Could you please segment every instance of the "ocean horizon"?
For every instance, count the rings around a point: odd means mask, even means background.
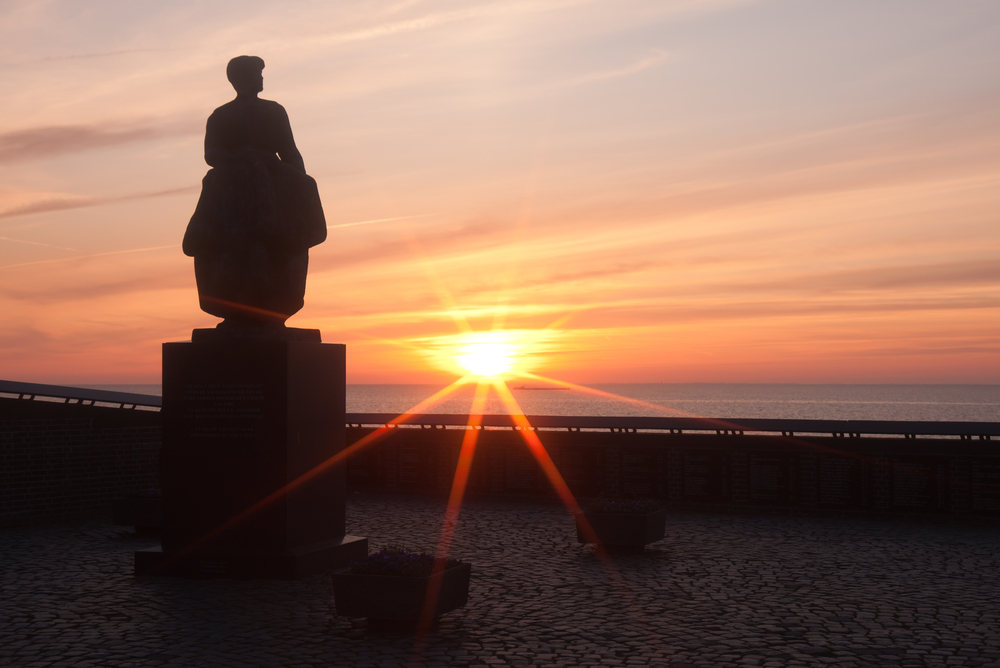
[[[719,383],[647,384],[605,383],[586,386],[587,390],[551,389],[518,381],[509,383],[516,401],[526,415],[625,416],[689,416],[740,419],[754,418],[797,419],[994,422],[1000,420],[1000,385],[954,384],[751,384]],[[440,384],[347,384],[347,413],[406,413],[443,388]],[[465,386],[422,412],[440,414],[467,414],[471,406],[474,387]],[[155,395],[161,395],[160,384],[86,384],[79,387]],[[491,392],[485,410],[486,414],[503,414],[507,412],[495,392]]]

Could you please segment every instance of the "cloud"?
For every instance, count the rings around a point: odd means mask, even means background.
[[[152,251],[170,248],[180,248],[180,244],[171,244],[169,245],[121,250],[60,258],[0,266],[0,269],[5,269],[44,264],[60,263],[97,257]],[[62,295],[58,298],[62,301]]]
[[[201,125],[188,121],[170,123],[137,125],[117,125],[109,123],[86,125],[69,125],[36,127],[0,134],[0,164],[5,164],[35,160],[59,155],[146,141],[169,135],[190,134],[201,131]]]
[[[430,13],[419,17],[381,23],[358,30],[324,34],[318,37],[322,41],[328,43],[343,43],[367,40],[398,34],[427,30],[452,23],[484,17],[538,13],[571,7],[589,2],[591,0],[556,0],[552,2],[503,2],[491,3],[449,11]]]
[[[52,337],[42,329],[31,324],[17,323],[11,323],[4,324],[0,338],[0,350],[15,353],[32,352],[43,346],[52,342]],[[4,374],[7,379],[11,377],[8,372]]]
[[[577,329],[593,329],[631,327],[650,327],[657,328],[698,323],[734,321],[765,322],[780,318],[791,318],[801,321],[791,329],[802,331],[810,328],[800,323],[819,317],[823,319],[880,316],[884,323],[908,313],[934,312],[949,313],[964,311],[988,311],[997,309],[995,301],[987,298],[956,299],[952,298],[900,300],[889,298],[876,301],[797,299],[775,300],[733,300],[729,302],[699,302],[695,300],[676,302],[669,299],[616,302],[594,305],[575,318],[574,323]],[[559,305],[554,304],[550,309],[554,312],[559,312]]]
[[[185,187],[152,192],[110,197],[82,197],[70,196],[40,200],[0,212],[0,219],[10,218],[30,214],[104,205],[117,202],[169,196],[194,192],[198,190],[199,186],[189,186]]]
[[[994,260],[970,260],[958,262],[912,264],[903,266],[866,268],[855,270],[828,272],[811,276],[799,276],[792,279],[785,278],[767,283],[750,284],[744,289],[775,290],[811,290],[829,292],[881,290],[904,294],[909,291],[919,291],[922,295],[928,290],[945,287],[963,286],[994,287],[1000,284],[1000,265]]]
[[[84,300],[92,302],[110,296],[157,292],[182,288],[190,286],[194,291],[194,281],[192,276],[178,271],[164,271],[160,270],[142,276],[130,275],[115,279],[96,282],[61,284],[58,290],[45,289],[41,290],[29,285],[12,286],[0,292],[5,298],[16,301],[26,301],[36,305],[78,302]],[[97,254],[70,258],[77,260],[108,255],[148,251],[157,249],[134,249],[132,250]]]
[[[923,296],[945,290],[960,288],[974,289],[993,288],[1000,284],[1000,268],[994,260],[968,260],[956,262],[918,263],[896,266],[869,267],[811,273],[794,273],[767,280],[741,280],[737,282],[721,282],[684,287],[688,295],[730,295],[790,293],[820,296],[842,295],[862,299],[861,295],[881,292],[900,296],[904,300],[909,295]]]
[[[60,56],[51,56],[28,60],[4,63],[0,63],[0,66],[19,66],[70,60],[83,60],[104,58],[143,53],[160,53],[180,50],[178,49],[126,49],[122,50],[64,55]]]
[[[11,237],[0,236],[0,240],[17,243],[40,246],[49,248],[79,252],[78,249],[76,249],[60,246],[38,242],[9,238]]]
[[[414,260],[414,252],[409,240],[414,235],[398,234],[387,240],[366,240],[364,246],[345,247],[348,243],[335,237],[328,240],[326,247],[320,245],[310,257],[310,274],[340,270],[347,267],[362,265],[385,265],[404,260]],[[498,236],[504,234],[502,227],[493,222],[482,221],[467,223],[452,227],[425,230],[416,238],[422,247],[434,249],[434,256],[438,258],[470,248],[483,248]]]
[[[920,346],[896,347],[870,348],[860,350],[854,350],[835,353],[836,357],[846,357],[863,356],[880,358],[887,357],[910,356],[922,356],[933,355],[937,356],[979,354],[1000,354],[1000,345],[985,345],[951,346],[936,347]]]
[[[345,223],[331,225],[327,225],[327,229],[333,229],[351,227],[386,222],[405,220],[416,218],[425,217],[433,214],[415,214],[417,215],[402,216],[367,220]]]
[[[653,49],[651,53],[643,58],[627,66],[614,69],[597,71],[568,81],[569,85],[583,84],[628,76],[639,72],[667,60],[671,55],[659,49]]]

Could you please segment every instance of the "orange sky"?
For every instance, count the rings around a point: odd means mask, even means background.
[[[503,326],[527,370],[575,382],[1000,382],[1000,3],[732,1],[332,2],[142,3],[11,0],[0,12],[0,310],[0,379],[59,383],[158,383],[161,345],[218,321],[198,310],[191,260],[179,248],[206,169],[201,148],[206,117],[234,95],[223,73],[230,56],[255,53],[267,62],[263,96],[285,105],[308,171],[318,180],[330,230],[330,240],[312,250],[306,306],[288,325],[322,328],[324,341],[348,343],[349,382],[437,382],[450,380],[463,322],[477,332]]]

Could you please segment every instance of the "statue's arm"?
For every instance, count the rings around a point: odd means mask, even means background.
[[[214,112],[207,121],[205,139],[205,157],[206,163],[214,167],[219,167],[230,158],[231,152],[225,149],[222,144],[222,135],[220,127],[220,120]]]
[[[294,142],[289,120],[284,108],[279,105],[278,108],[280,110],[278,123],[279,127],[279,141],[278,156],[282,161],[290,164],[305,173],[304,162],[302,157]]]

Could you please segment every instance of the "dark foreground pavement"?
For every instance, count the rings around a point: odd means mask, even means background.
[[[563,666],[821,666],[1000,666],[1000,528],[861,520],[676,514],[668,516],[667,538],[641,554],[614,558],[624,586],[611,579],[590,548],[577,545],[572,517],[559,506],[528,503],[468,501],[458,526],[454,554],[474,564],[469,605],[444,617],[419,649],[410,632],[368,628],[364,621],[336,617],[329,576],[292,581],[194,581],[161,577],[137,579],[131,575],[132,550],[157,542],[102,521],[1,530],[0,540],[0,665],[23,666]],[[349,500],[348,525],[352,533],[369,536],[372,550],[387,542],[432,551],[445,507],[441,501],[406,496],[355,495]]]

